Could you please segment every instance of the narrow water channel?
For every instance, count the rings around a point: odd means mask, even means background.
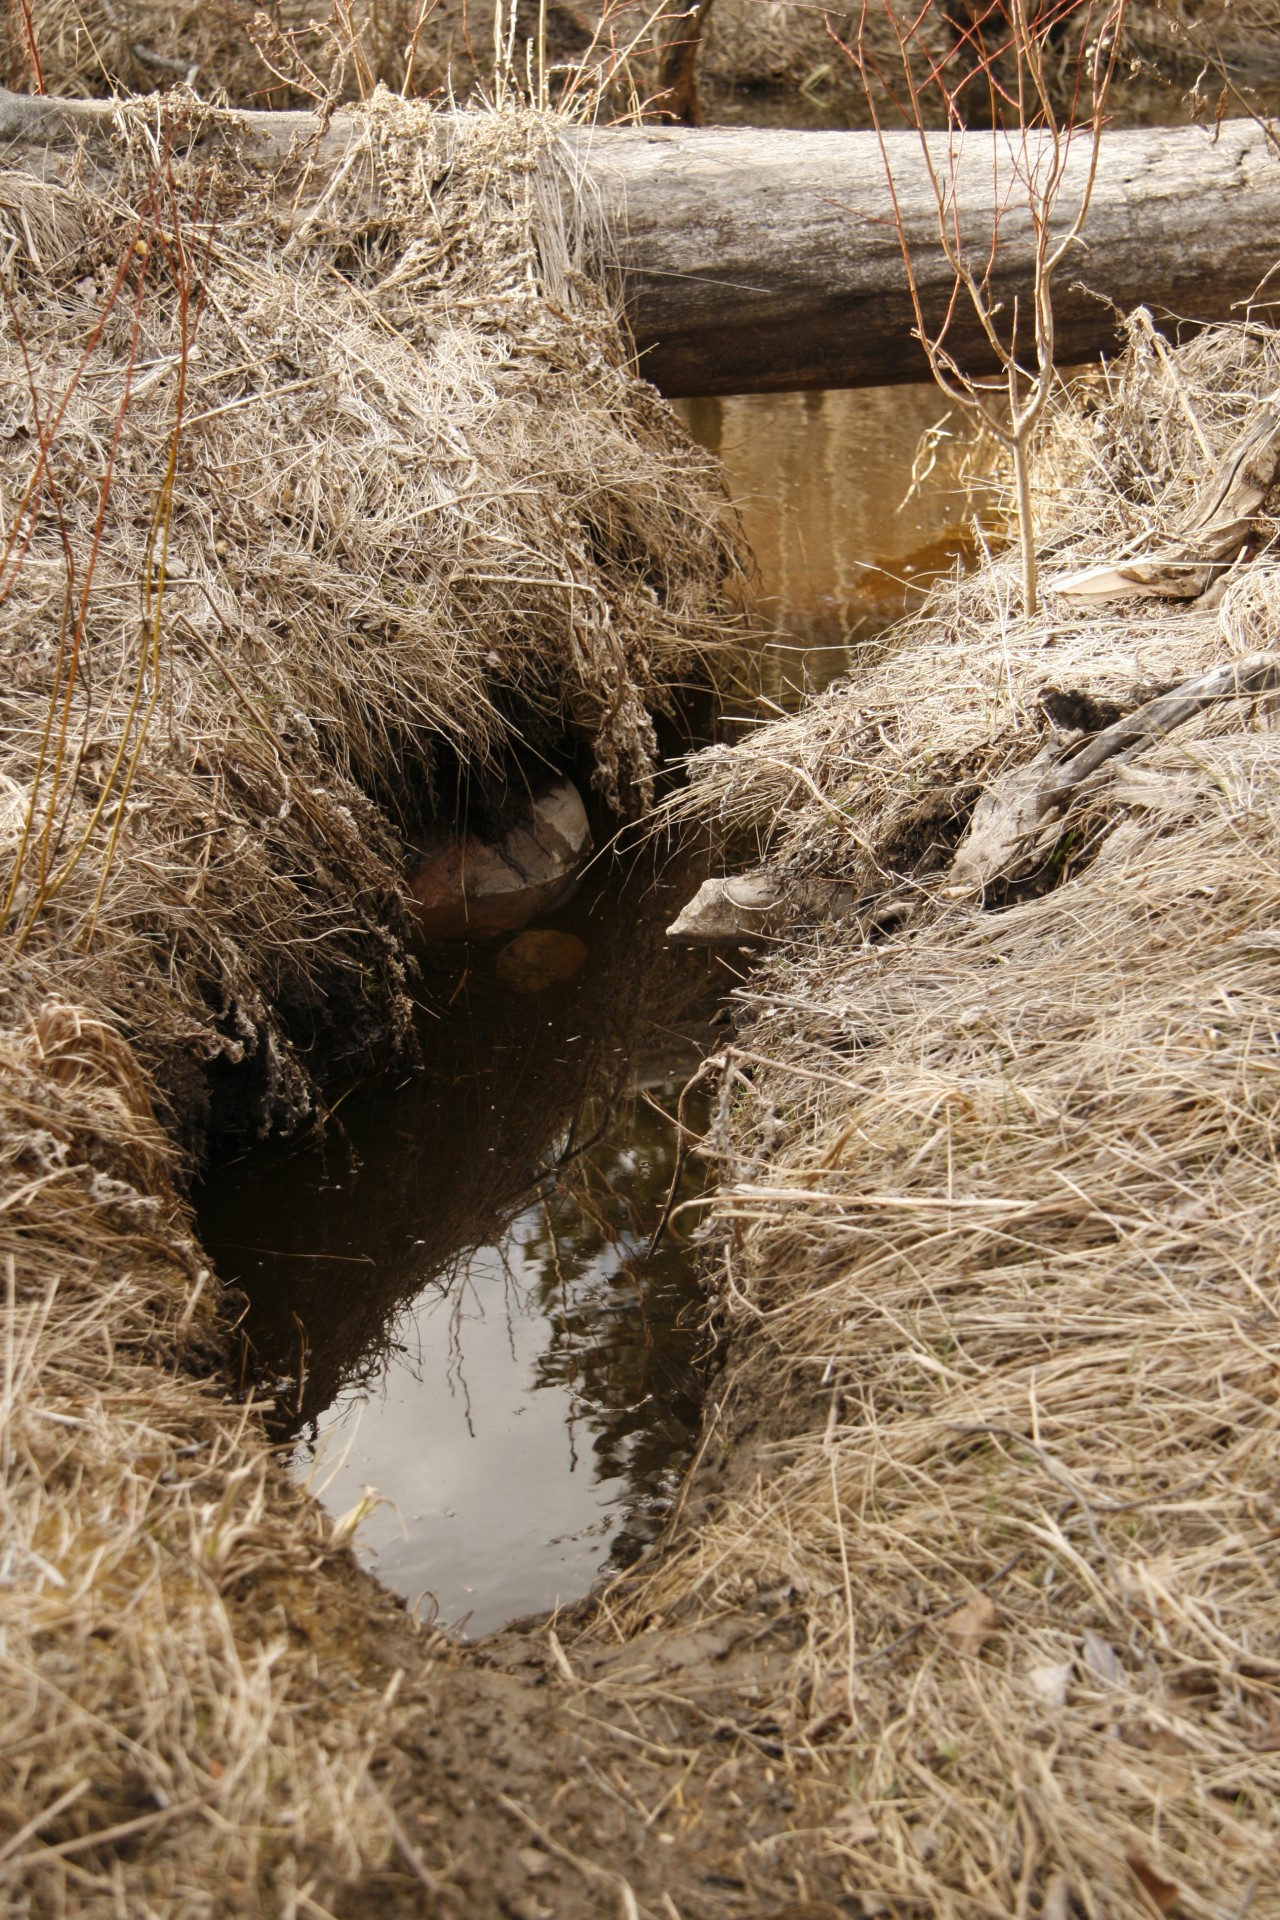
[[[686,1081],[715,1039],[717,1010],[735,977],[721,959],[669,949],[662,930],[698,876],[657,864],[653,854],[597,861],[575,901],[538,925],[563,937],[564,978],[537,986],[503,966],[501,942],[438,949],[428,966],[420,1024],[422,1067],[333,1091],[334,1117],[323,1139],[259,1148],[210,1171],[198,1196],[201,1231],[223,1277],[244,1291],[244,1384],[272,1402],[277,1432],[294,1443],[296,1467],[338,1514],[377,1494],[360,1532],[361,1552],[386,1582],[446,1624],[472,1635],[581,1596],[605,1568],[627,1562],[662,1525],[694,1447],[704,1376],[704,1306],[691,1230],[703,1171],[695,1155],[682,1166],[674,1230],[647,1254],[676,1172],[673,1115]],[[952,489],[927,484],[905,504],[923,436],[947,411],[932,387],[688,403],[690,430],[719,452],[759,565],[761,631],[740,694],[789,705],[847,668],[857,649],[899,615],[932,576],[965,556],[967,500]]]
[[[336,1513],[350,1510],[371,1486],[385,1499],[361,1527],[363,1550],[384,1580],[453,1626],[478,1634],[516,1615],[580,1597],[606,1563],[623,1563],[659,1528],[688,1456],[699,1416],[703,1313],[696,1273],[679,1221],[652,1258],[644,1254],[675,1171],[671,1112],[715,1033],[711,1024],[730,975],[710,956],[670,951],[661,934],[683,886],[638,856],[628,868],[601,861],[571,904],[539,924],[563,935],[571,977],[528,993],[502,964],[503,942],[441,949],[424,983],[432,1005],[419,1019],[423,1066],[335,1092],[336,1115],[323,1140],[254,1150],[208,1175],[200,1202],[202,1233],[222,1275],[246,1293],[246,1376],[275,1401],[276,1430],[297,1437],[296,1463]],[[692,1170],[677,1198],[697,1193]]]

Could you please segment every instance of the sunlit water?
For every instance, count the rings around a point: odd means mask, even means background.
[[[696,438],[719,455],[759,570],[758,612],[775,633],[760,654],[757,679],[763,693],[787,706],[848,670],[861,648],[917,603],[931,580],[972,558],[973,519],[987,495],[960,484],[964,455],[972,437],[966,421],[931,384],[876,389],[702,399],[682,402],[678,408]]]

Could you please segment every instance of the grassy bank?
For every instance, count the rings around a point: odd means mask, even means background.
[[[935,596],[886,656],[804,711],[694,765],[694,805],[812,902],[814,885],[850,886],[859,911],[797,925],[753,972],[722,1072],[715,1238],[721,1302],[738,1368],[703,1472],[700,1517],[645,1586],[638,1605],[696,1625],[768,1596],[778,1665],[754,1702],[788,1786],[828,1791],[816,1854],[837,1857],[853,1911],[961,1916],[1280,1913],[1275,1369],[1280,1360],[1275,1236],[1280,768],[1273,699],[1229,699],[1106,767],[985,892],[967,880],[962,850],[980,797],[1209,666],[1273,652],[1279,578],[1265,547],[1194,604],[1144,598],[1085,610],[1050,589],[1040,618],[1021,620],[1012,564],[998,559]],[[1241,429],[1259,420],[1280,368],[1273,334],[1217,333],[1171,356],[1139,324],[1127,360],[1051,428],[1041,465],[1048,573],[1059,578],[1169,530]],[[1264,505],[1253,545],[1276,531]]]
[[[348,1534],[291,1485],[219,1369],[223,1306],[181,1199],[192,1156],[210,1135],[291,1127],[316,1112],[327,1063],[407,1043],[410,975],[403,878],[414,833],[459,802],[498,809],[548,762],[573,765],[620,814],[644,804],[654,768],[653,718],[724,632],[735,533],[715,469],[632,372],[610,306],[579,271],[548,121],[527,114],[436,123],[428,110],[383,103],[363,116],[335,163],[317,149],[265,155],[185,102],[123,109],[105,135],[57,152],[9,150],[0,195],[5,254],[0,645],[4,651],[2,1128],[4,1582],[0,1584],[0,1882],[11,1912],[303,1913],[386,1854],[394,1825],[370,1771],[390,1668],[377,1649],[387,1605],[346,1564]]]

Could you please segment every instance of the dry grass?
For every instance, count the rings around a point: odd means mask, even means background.
[[[939,594],[892,654],[801,715],[695,767],[695,789],[709,814],[768,835],[784,864],[917,900],[909,927],[868,942],[857,919],[797,930],[753,977],[721,1087],[720,1302],[743,1356],[738,1420],[769,1410],[765,1438],[630,1603],[637,1612],[708,1621],[769,1592],[795,1650],[752,1705],[791,1777],[817,1795],[815,1854],[836,1860],[863,1910],[945,1917],[1280,1914],[1280,1563],[1276,1178],[1280,1101],[1280,745],[1272,703],[1220,709],[1123,767],[1064,826],[1060,859],[1030,895],[995,911],[948,897],[949,846],[980,785],[1043,743],[1033,694],[1046,680],[1132,703],[1140,683],[1275,645],[1280,573],[1265,559],[1242,569],[1218,609],[1134,608],[1082,617],[1053,602],[1032,626],[1011,619],[1012,561]],[[1063,409],[1048,450],[1061,556],[1092,557],[1186,499],[1202,458],[1277,385],[1274,337],[1220,332],[1168,359],[1141,329],[1103,404]],[[944,801],[928,831],[908,833],[939,789]]]
[[[432,5],[430,0],[339,0],[327,7],[312,0],[281,0],[262,8],[236,0],[32,0],[29,9],[40,79],[49,92],[67,96],[149,92],[182,83],[242,106],[299,106],[326,94],[341,101],[368,98],[378,81],[395,91],[434,92],[456,76],[464,92],[476,72],[491,64],[494,44],[492,10],[472,5],[467,19],[458,0]],[[10,8],[3,35],[6,84],[35,87],[37,80],[24,8]]]
[[[644,804],[653,772],[652,707],[666,704],[722,632],[733,531],[713,467],[630,370],[608,305],[580,276],[561,209],[550,124],[534,116],[474,117],[447,135],[429,109],[377,105],[321,196],[305,166],[157,158],[141,112],[110,176],[73,166],[53,182],[14,169],[0,180],[10,311],[3,381],[10,427],[0,459],[0,486],[12,507],[0,600],[0,638],[10,662],[3,699],[7,927],[30,968],[51,968],[50,990],[123,1017],[149,1071],[186,1111],[211,1062],[253,1092],[259,1122],[288,1121],[312,1098],[300,1048],[402,1029],[405,1015],[398,898],[403,836],[462,780],[483,796],[574,744],[594,761],[596,785],[623,812]]]
[[[1130,93],[1119,81],[1114,106],[1122,114],[1147,107],[1167,91],[1169,109],[1176,118],[1181,110],[1181,94],[1198,80],[1201,106],[1213,111],[1219,89],[1218,68],[1225,67],[1232,88],[1224,104],[1227,114],[1249,111],[1251,87],[1274,80],[1280,60],[1280,8],[1270,0],[1131,0],[1125,30],[1136,85]],[[896,63],[893,38],[887,33],[883,0],[872,0],[864,20],[860,8],[809,0],[715,0],[705,39],[704,72],[711,89],[804,90],[816,103],[859,92],[860,79],[831,36],[847,39],[862,26],[868,48],[886,58],[890,72]],[[915,43],[938,57],[949,43],[937,6],[932,20],[922,6],[896,6],[895,13],[913,26]],[[1070,89],[1074,60],[1069,33],[1061,54],[1064,84]]]
[[[384,1819],[366,1769],[377,1699],[358,1689],[360,1657],[336,1617],[323,1625],[296,1601],[344,1543],[345,1531],[299,1497],[263,1445],[255,1416],[173,1365],[210,1339],[212,1278],[200,1262],[168,1174],[171,1150],[156,1128],[131,1053],[116,1033],[50,1002],[30,1024],[5,1026],[0,1042],[3,1101],[4,1380],[0,1414],[0,1699],[0,1881],[7,1913],[163,1913],[167,1916],[298,1911],[302,1890],[336,1884],[385,1848]]]
[[[205,5],[161,0],[36,0],[8,9],[4,30],[5,84],[67,96],[146,93],[184,83],[211,97],[220,93],[238,105],[305,105],[305,95],[295,82],[307,72],[340,95],[359,92],[359,75],[353,55],[358,39],[362,66],[393,88],[403,83],[404,48],[411,38],[417,8],[373,4],[346,11],[351,33],[342,32],[343,16],[336,8],[327,23],[320,8],[293,0],[263,10],[231,0],[212,0]]]
[[[1268,566],[1245,568],[1223,585],[1220,606],[1077,608],[1053,593],[1054,579],[1160,535],[1190,506],[1213,465],[1280,382],[1278,337],[1266,329],[1219,329],[1202,335],[1172,354],[1141,313],[1131,320],[1129,350],[1104,374],[1093,375],[1058,405],[1034,461],[1036,511],[1047,605],[1040,619],[1024,621],[1013,552],[996,549],[978,571],[941,583],[918,613],[885,637],[878,660],[795,715],[739,744],[699,755],[692,788],[673,797],[668,813],[709,821],[727,842],[749,845],[783,872],[838,877],[872,898],[891,889],[906,890],[946,865],[982,785],[1041,750],[1050,728],[1038,701],[1040,690],[1085,688],[1096,701],[1125,701],[1265,647],[1274,583]],[[987,525],[999,530],[998,500]]]
[[[38,84],[30,49],[32,34],[46,90],[63,95],[146,92],[179,82],[241,106],[299,106],[318,100],[366,101],[379,83],[399,93],[466,99],[476,88],[489,97],[502,69],[533,97],[600,98],[611,116],[654,108],[661,49],[683,32],[689,0],[326,0],[274,0],[266,8],[228,0],[16,0],[0,26],[0,72],[7,84],[27,91]],[[1253,111],[1260,97],[1270,103],[1280,65],[1280,13],[1274,0],[1132,0],[1126,24],[1130,72],[1117,83],[1112,107],[1122,118],[1183,117],[1190,105],[1203,118]],[[857,34],[860,9],[816,0],[713,0],[699,65],[712,116],[737,93],[769,95],[807,117],[830,113],[842,124],[865,124],[859,75],[834,38]],[[920,53],[936,59],[950,43],[942,21],[908,8]],[[895,43],[878,0],[868,10],[864,30],[891,73],[896,67]],[[1062,84],[1070,98],[1075,82],[1070,43],[1059,51]]]
[[[187,100],[121,110],[110,145],[9,160],[0,182],[6,321],[0,353],[0,545],[2,972],[0,994],[0,1276],[4,1393],[0,1656],[0,1886],[12,1913],[316,1914],[346,1878],[385,1857],[388,1825],[369,1770],[382,1684],[370,1651],[370,1598],[348,1602],[336,1567],[346,1538],[271,1462],[256,1415],[189,1370],[217,1352],[216,1288],[188,1234],[176,1145],[220,1128],[287,1126],[312,1109],[324,1061],[355,1044],[391,1046],[408,1031],[401,881],[407,833],[457,790],[494,801],[550,757],[577,756],[618,810],[642,805],[654,770],[651,709],[702,666],[724,625],[735,534],[715,469],[632,372],[608,302],[580,275],[551,121],[522,112],[455,123],[380,97],[331,171],[307,153],[257,160],[226,142],[192,146],[203,113]]]
[[[303,106],[316,101],[368,101],[378,83],[407,96],[452,95],[464,101],[476,86],[489,97],[503,70],[555,102],[603,84],[622,108],[630,98],[628,74],[635,53],[637,79],[655,77],[654,49],[663,42],[662,11],[682,15],[682,0],[271,0],[267,6],[224,0],[16,0],[0,28],[0,71],[9,86],[69,96],[145,93],[179,83],[239,106]]]

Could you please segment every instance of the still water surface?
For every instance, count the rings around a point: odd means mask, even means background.
[[[297,1436],[297,1464],[335,1513],[350,1510],[372,1486],[386,1499],[361,1526],[362,1549],[384,1580],[450,1624],[478,1634],[518,1614],[579,1598],[606,1565],[626,1562],[660,1528],[693,1443],[701,1395],[702,1299],[679,1219],[651,1258],[645,1250],[673,1182],[675,1132],[668,1118],[715,1032],[710,1022],[730,975],[710,956],[668,951],[661,930],[691,882],[658,877],[638,859],[629,869],[601,862],[576,900],[549,921],[587,954],[570,978],[533,993],[514,992],[499,964],[503,943],[445,951],[427,984],[436,1012],[421,1015],[422,1069],[369,1081],[340,1098],[326,1140],[256,1149],[209,1174],[199,1199],[202,1233],[222,1275],[247,1294],[245,1380],[274,1401],[277,1432]],[[697,1195],[696,1163],[680,1182],[677,1201]],[[685,1118],[701,1132],[696,1101]]]
[[[753,665],[755,686],[786,706],[847,670],[858,650],[917,602],[931,580],[973,556],[972,518],[987,496],[960,486],[960,470],[970,438],[965,423],[932,384],[864,390],[704,399],[681,402],[678,408],[697,440],[719,454],[759,570],[757,610],[772,632]]]
[[[676,1133],[669,1121],[685,1082],[715,1040],[714,1011],[734,976],[719,959],[667,950],[661,930],[699,876],[660,875],[639,860],[597,864],[576,901],[543,925],[580,939],[587,956],[573,976],[533,994],[514,991],[496,962],[502,943],[441,951],[422,1016],[423,1069],[347,1089],[325,1141],[259,1149],[210,1173],[199,1201],[203,1235],[223,1277],[245,1291],[245,1382],[274,1402],[277,1431],[296,1438],[296,1465],[339,1514],[376,1489],[383,1498],[361,1528],[362,1554],[391,1586],[471,1635],[582,1595],[602,1572],[627,1560],[660,1528],[693,1450],[702,1385],[703,1305],[695,1256],[686,1239],[706,1169],[693,1157],[676,1198],[692,1204],[652,1257],[645,1250],[673,1182]],[[859,647],[910,605],[926,580],[966,553],[965,498],[937,485],[905,504],[922,437],[947,411],[933,388],[686,402],[690,430],[719,452],[759,563],[762,633],[743,674],[768,700],[791,704],[847,667]]]

